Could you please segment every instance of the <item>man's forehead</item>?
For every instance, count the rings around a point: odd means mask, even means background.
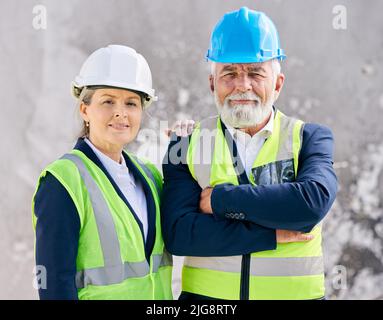
[[[242,70],[246,71],[251,70],[258,70],[262,69],[266,70],[266,66],[267,62],[264,62],[260,63],[217,63],[222,71],[227,70]]]

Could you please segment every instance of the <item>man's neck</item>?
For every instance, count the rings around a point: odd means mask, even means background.
[[[264,121],[263,121],[259,124],[254,127],[240,128],[238,128],[239,130],[248,134],[252,137],[253,136],[265,127],[269,121],[272,114],[271,110],[270,113],[268,117],[266,117]]]

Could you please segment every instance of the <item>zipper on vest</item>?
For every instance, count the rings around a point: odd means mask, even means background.
[[[250,275],[250,265],[251,259],[250,254],[246,254],[242,256],[241,270],[240,287],[240,300],[249,300],[249,295]]]

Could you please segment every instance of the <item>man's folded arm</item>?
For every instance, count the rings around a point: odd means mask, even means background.
[[[302,146],[299,158],[299,166],[296,181],[289,183],[256,186],[250,185],[219,185],[214,188],[211,198],[213,212],[217,219],[228,220],[227,212],[237,213],[243,219],[270,228],[308,232],[325,217],[335,199],[337,188],[337,179],[333,167],[333,137],[331,131],[326,127],[313,124],[306,124],[303,133]]]
[[[164,241],[168,251],[175,255],[186,256],[220,256],[239,255],[248,253],[276,249],[276,232],[272,229],[260,226],[252,222],[228,220],[217,220],[212,214],[204,214],[199,211],[199,204],[201,188],[191,175],[186,164],[186,148],[184,148],[177,162],[169,156],[171,148],[178,143],[188,144],[188,137],[172,139],[164,159],[163,167],[164,183],[161,205],[162,229]]]

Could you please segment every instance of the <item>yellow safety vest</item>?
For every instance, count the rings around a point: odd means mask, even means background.
[[[76,263],[77,272],[75,280],[79,299],[172,299],[171,283],[172,265],[172,256],[165,250],[161,232],[159,191],[162,186],[159,173],[154,171],[154,166],[148,163],[145,164],[132,155],[128,155],[134,164],[142,174],[150,188],[155,200],[156,214],[156,234],[154,246],[148,263],[145,254],[145,247],[142,233],[138,224],[130,210],[115,190],[109,179],[100,168],[83,153],[78,150],[74,150],[47,166],[41,174],[36,190],[37,193],[41,178],[49,172],[64,186],[74,203],[80,219],[79,245]],[[34,197],[32,202],[33,222],[35,228],[37,219],[34,213]]]
[[[248,275],[244,277],[242,259],[246,256],[210,257],[185,257],[182,276],[182,290],[196,294],[222,299],[240,299],[241,284],[247,286],[249,299],[316,299],[324,296],[324,273],[321,242],[321,225],[317,225],[310,233],[316,235],[312,241],[299,243],[278,244],[275,250],[259,252],[248,255],[247,270]],[[262,147],[252,167],[252,174],[249,178],[251,184],[255,185],[277,184],[294,181],[297,174],[298,162],[303,130],[303,122],[286,116],[280,111],[276,111],[273,131]],[[191,137],[187,154],[187,160],[190,173],[202,188],[224,183],[239,184],[237,172],[234,168],[230,149],[225,138],[219,117],[214,117],[203,121],[194,131]]]

